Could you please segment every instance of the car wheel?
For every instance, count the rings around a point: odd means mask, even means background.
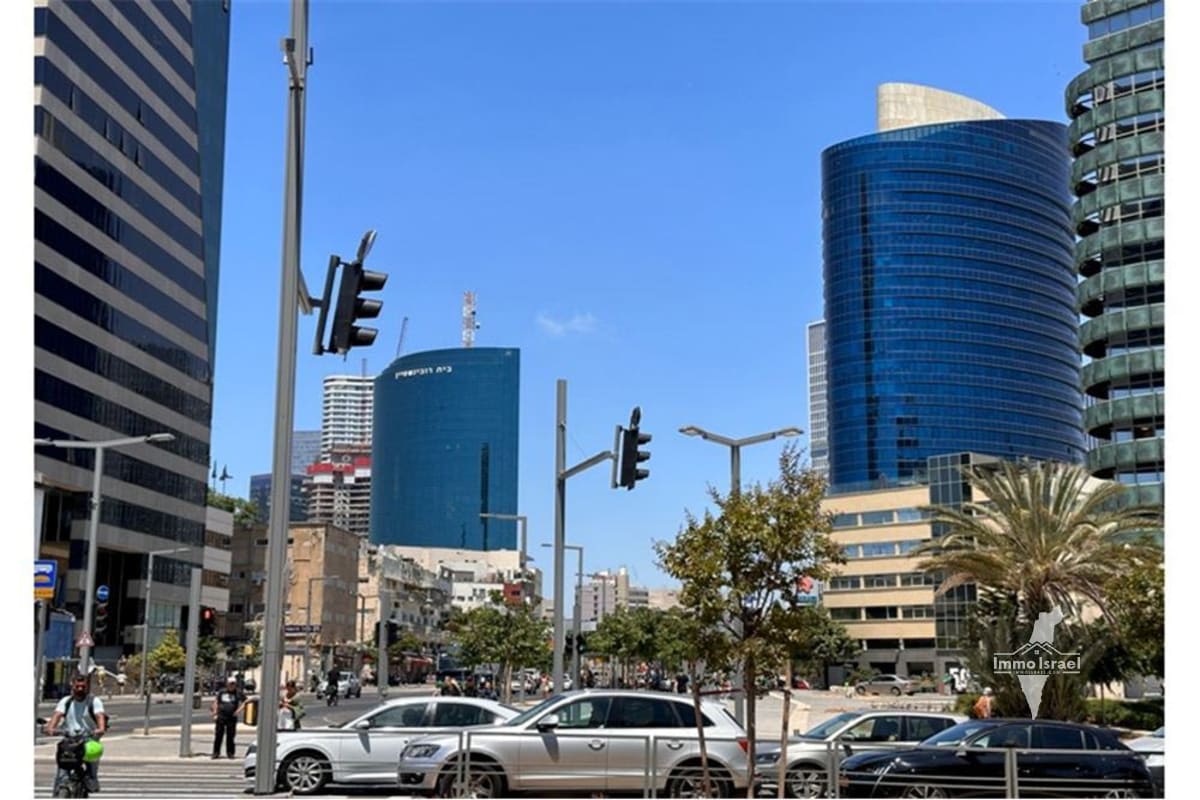
[[[709,770],[709,792],[705,792],[702,770],[700,765],[681,767],[673,773],[667,781],[666,790],[667,796],[673,798],[728,798],[733,796],[733,788],[727,774],[719,768]]]
[[[907,787],[901,797],[906,798],[947,798],[948,796],[944,790],[939,787],[931,785],[916,785]]]
[[[308,795],[316,793],[328,782],[330,775],[330,764],[321,756],[311,753],[298,753],[287,758],[280,767],[281,777],[280,782],[285,789],[297,795]]]
[[[445,798],[497,798],[504,795],[504,780],[499,767],[493,764],[475,762],[469,765],[469,773],[464,781],[459,779],[459,772],[454,764],[443,770],[437,782],[435,796]]]
[[[800,765],[791,767],[788,771],[786,789],[787,796],[801,798],[817,798],[826,796],[827,775],[825,771],[812,765]]]
[[[865,695],[867,691],[865,686],[861,685],[855,687],[856,693],[860,695]]]
[[[895,696],[900,696],[902,693],[899,687],[892,687],[891,689],[891,693]]]

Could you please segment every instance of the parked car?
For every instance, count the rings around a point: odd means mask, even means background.
[[[1165,790],[1165,727],[1161,727],[1149,735],[1124,741],[1125,745],[1136,752],[1143,752],[1148,753],[1145,757],[1146,764],[1155,781],[1157,790],[1156,796],[1164,796]]]
[[[339,697],[361,697],[362,691],[361,683],[358,677],[352,673],[343,672],[339,674],[338,685],[337,689]],[[318,699],[323,699],[328,691],[328,679],[320,681],[316,694]]]
[[[490,700],[458,697],[410,697],[389,701],[339,726],[280,730],[277,735],[277,787],[301,795],[313,794],[329,783],[394,785],[400,754],[411,740],[428,733],[457,731],[472,725],[489,725],[515,717],[518,710]],[[244,763],[244,774],[248,785],[253,787],[256,770],[256,745],[250,743]]]
[[[893,711],[880,710],[841,713],[788,741],[788,761],[785,796],[807,798],[827,796],[831,742],[846,756],[859,753],[911,747],[935,734],[966,720],[965,716],[950,713]],[[764,743],[756,745],[756,794],[777,797],[779,757],[782,751],[779,743]]]
[[[1005,765],[1006,749],[1016,749],[1019,797],[1156,797],[1152,776],[1142,758],[1121,743],[1112,730],[1074,723],[1025,719],[968,720],[931,737],[910,750],[857,754],[844,761],[839,772],[840,797],[1007,797]]]
[[[496,797],[512,791],[553,797],[563,792],[643,792],[648,777],[646,745],[651,736],[656,790],[672,797],[696,797],[703,786],[694,706],[688,697],[634,691],[592,689],[557,694],[500,726],[471,730],[468,743],[453,735],[428,736],[411,742],[401,755],[398,772],[401,792],[455,796]],[[735,792],[745,793],[748,740],[743,729],[721,704],[705,698],[701,706],[711,783],[718,796],[729,797]],[[459,784],[459,763],[466,755],[465,785]]]
[[[871,693],[883,694],[888,693],[897,696],[902,694],[911,695],[916,691],[916,684],[908,678],[894,674],[882,674],[856,684],[856,692],[861,695]]]

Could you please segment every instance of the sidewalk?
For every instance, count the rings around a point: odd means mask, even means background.
[[[105,750],[103,761],[108,763],[158,761],[177,761],[181,758],[207,758],[210,754],[216,726],[209,724],[193,724],[190,745],[191,756],[180,756],[180,726],[152,727],[148,736],[140,732],[107,735],[103,739]],[[35,760],[54,760],[57,737],[38,736],[35,741],[34,750]],[[239,726],[237,747],[240,759],[248,745],[255,742],[257,729],[252,726]]]

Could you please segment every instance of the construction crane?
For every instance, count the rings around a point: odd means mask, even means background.
[[[406,315],[402,321],[402,325],[397,344],[396,355],[397,359],[401,354],[404,341],[406,334],[409,319]]]

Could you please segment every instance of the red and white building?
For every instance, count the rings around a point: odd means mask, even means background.
[[[369,533],[371,483],[371,460],[368,445],[343,445],[334,445],[328,462],[310,464],[307,468],[304,486],[309,521],[313,523],[329,523],[366,538]]]

